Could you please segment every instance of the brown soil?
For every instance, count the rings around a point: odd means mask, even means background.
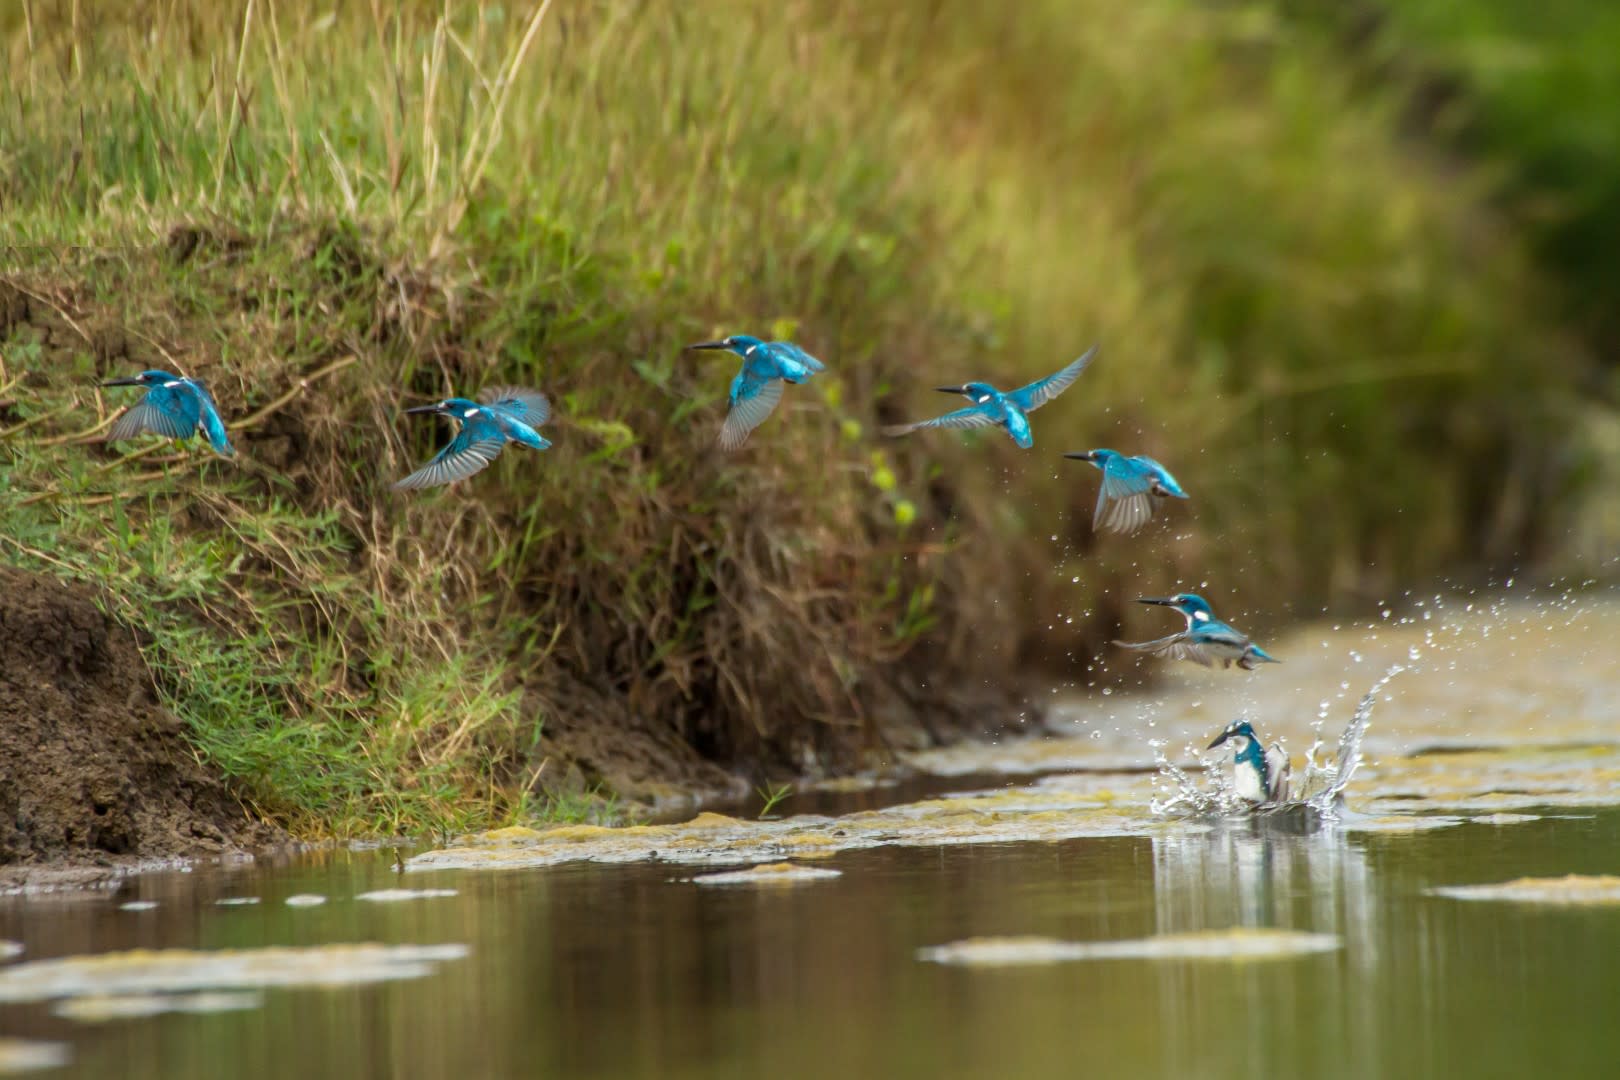
[[[182,722],[161,707],[131,631],[104,614],[86,589],[25,572],[0,568],[0,865],[46,860],[121,861],[228,853],[274,840],[274,833],[252,819],[225,785],[197,760],[184,737]]]

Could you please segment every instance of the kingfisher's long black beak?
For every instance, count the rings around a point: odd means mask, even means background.
[[[130,386],[144,385],[139,377],[122,377],[116,379],[105,381],[100,384],[103,387]]]
[[[436,403],[429,405],[409,408],[404,411],[409,414],[414,414],[437,413],[442,411],[440,405]]]
[[[685,350],[723,350],[729,347],[724,340],[717,340],[691,344],[684,346]]]
[[[966,392],[965,387],[961,386],[946,386],[933,388],[938,392],[957,395],[964,395]]]
[[[1145,598],[1137,598],[1136,602],[1145,604],[1176,607],[1176,601],[1170,598]]]
[[[1095,454],[1091,451],[1083,452],[1070,452],[1063,455],[1065,458],[1090,462],[1095,462]]]
[[[1225,730],[1213,741],[1212,741],[1206,749],[1212,750],[1220,746],[1227,741],[1231,734],[1230,730]]]

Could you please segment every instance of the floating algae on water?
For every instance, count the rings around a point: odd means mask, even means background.
[[[70,1059],[69,1049],[65,1044],[13,1038],[0,1038],[0,1074],[23,1073],[66,1066]]]
[[[419,899],[450,898],[458,895],[457,889],[388,889],[371,891],[358,894],[354,899],[367,902],[394,903]]]
[[[169,993],[98,995],[66,999],[52,1009],[53,1015],[83,1023],[98,1023],[131,1019],[140,1019],[170,1013],[203,1014],[256,1009],[264,1002],[262,995],[255,992],[206,992],[173,994]]]
[[[755,866],[749,869],[702,875],[692,878],[693,883],[705,886],[789,886],[817,881],[834,879],[842,875],[838,870],[801,866],[783,862]]]
[[[1608,875],[1591,876],[1571,874],[1556,878],[1522,878],[1498,883],[1462,886],[1437,887],[1429,890],[1429,894],[1458,900],[1489,901],[1557,906],[1620,906],[1620,876]]]
[[[440,963],[465,957],[469,951],[464,944],[390,945],[370,943],[209,951],[182,949],[134,950],[33,961],[0,968],[0,1004],[79,998],[99,998],[272,988],[345,986],[422,977],[432,973]]]
[[[1024,966],[1098,960],[1179,960],[1236,962],[1279,959],[1333,951],[1342,947],[1342,941],[1335,935],[1276,929],[1237,929],[1164,934],[1140,939],[1092,942],[1078,942],[1039,937],[998,937],[976,938],[918,950],[918,958],[928,962],[967,966]]]
[[[415,856],[406,862],[407,872],[453,869],[521,869],[577,862],[620,863],[654,860],[678,864],[734,865],[831,856],[836,853],[886,847],[926,847],[1065,840],[1086,837],[1152,835],[1167,826],[1120,802],[1110,787],[1090,787],[1082,790],[1044,787],[975,793],[931,799],[834,818],[805,815],[770,821],[748,821],[706,812],[684,823],[625,827],[565,826],[542,830],[511,828],[476,834],[450,846]]]

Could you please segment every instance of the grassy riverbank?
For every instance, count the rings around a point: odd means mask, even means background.
[[[0,169],[8,286],[0,286],[6,558],[107,585],[107,602],[142,632],[154,678],[198,745],[264,813],[308,834],[446,829],[586,811],[576,794],[601,778],[630,795],[722,783],[716,764],[761,774],[849,761],[860,748],[920,736],[916,716],[1001,716],[1014,666],[1046,662],[1082,681],[1130,595],[1193,584],[1256,627],[1325,604],[1366,603],[1449,567],[1487,565],[1537,551],[1565,480],[1555,434],[1575,358],[1537,315],[1539,290],[1513,243],[1479,208],[1474,182],[1397,144],[1394,103],[1353,94],[1327,46],[1262,17],[1161,0],[1076,18],[1073,4],[1033,0],[1012,16],[967,0],[879,8],[844,0],[657,5],[581,0],[551,6],[380,4],[378,14],[267,0],[247,6],[149,2],[78,16],[36,3],[6,10]],[[398,416],[403,406],[497,382],[531,383],[553,395],[560,418],[546,455],[509,454],[470,485],[406,499],[388,490],[444,433]],[[236,463],[157,446],[128,461],[90,443],[125,398],[97,395],[96,378],[153,365],[205,378],[235,425]],[[981,375],[1011,385],[1055,369],[1097,340],[1102,358],[1071,393],[1038,415],[1032,453],[992,437],[874,438],[877,425],[941,406],[926,386]],[[830,365],[731,459],[711,450],[731,369],[678,346],[729,329],[793,335]],[[1057,454],[1097,444],[1158,454],[1195,494],[1170,528],[1124,544],[1091,536],[1094,474]]]

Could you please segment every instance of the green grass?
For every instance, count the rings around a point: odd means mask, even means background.
[[[965,0],[929,4],[559,1],[533,19],[525,6],[380,3],[373,14],[285,0],[234,7],[155,1],[80,17],[37,2],[0,13],[8,57],[0,119],[0,239],[12,253],[0,328],[11,499],[0,506],[0,534],[55,571],[103,583],[117,613],[146,632],[154,677],[198,743],[265,811],[303,833],[415,832],[580,812],[546,799],[579,730],[622,731],[767,775],[850,754],[1021,663],[1089,655],[1112,632],[1126,597],[1188,583],[1255,626],[1329,603],[1365,602],[1449,568],[1505,563],[1559,521],[1558,423],[1580,360],[1548,332],[1523,255],[1480,209],[1482,184],[1429,169],[1395,138],[1396,103],[1356,92],[1330,52],[1251,7],[1234,12],[1170,0],[1131,5],[1030,0],[1013,13]],[[468,486],[406,499],[387,490],[444,436],[400,408],[495,382],[531,383],[553,395],[559,417],[546,455],[509,454]],[[123,460],[87,445],[121,403],[92,389],[98,375],[166,363],[207,379],[235,426],[237,465],[163,448]],[[876,440],[878,425],[941,407],[927,386],[979,375],[1012,385],[1053,370],[1099,339],[1102,357],[1072,392],[1037,415],[1034,453],[992,436]],[[710,450],[731,368],[678,347],[727,329],[794,336],[829,363],[733,460]],[[1101,444],[1156,454],[1194,492],[1196,515],[1134,543],[1098,543],[1088,528],[1096,477],[1056,455]]]

